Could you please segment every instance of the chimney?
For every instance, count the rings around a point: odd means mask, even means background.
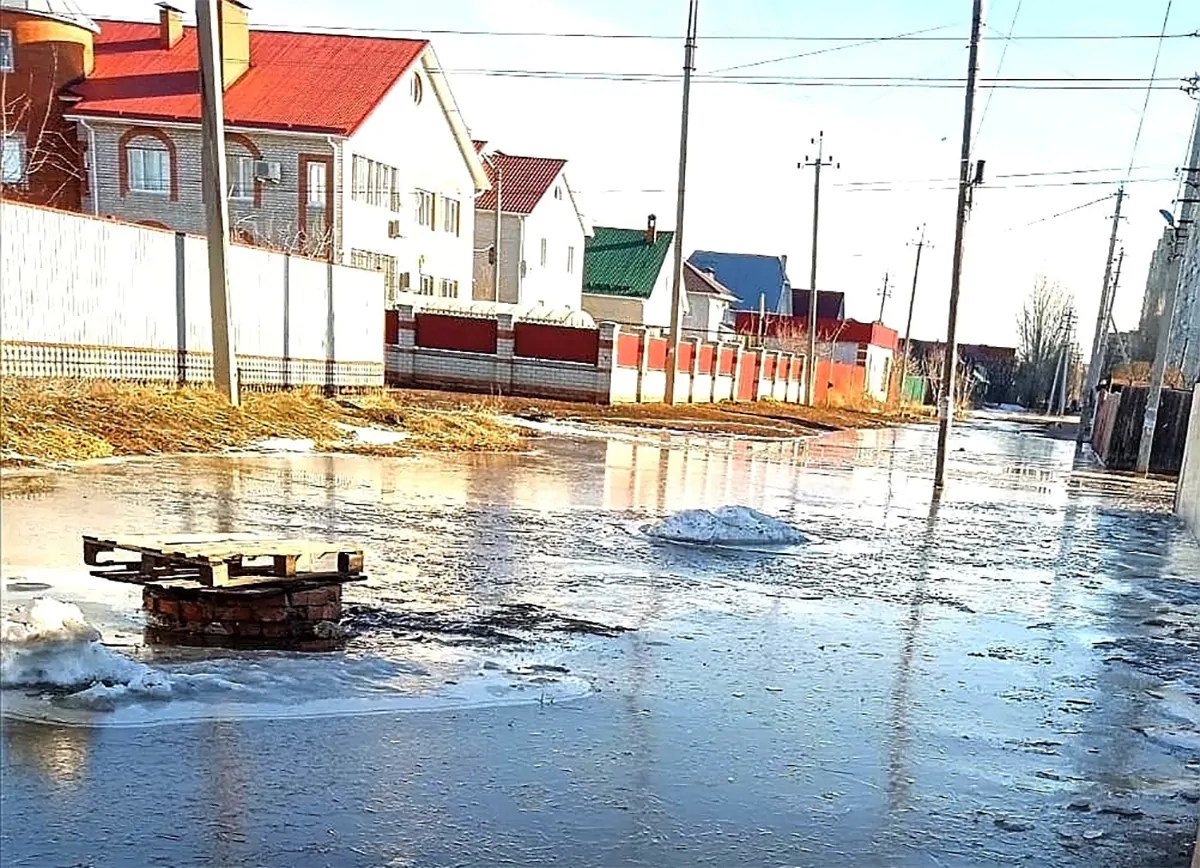
[[[182,11],[165,2],[156,4],[160,10],[159,17],[159,35],[160,47],[165,50],[172,48],[181,40],[183,32]]]
[[[222,74],[223,88],[227,88],[244,74],[250,67],[250,46],[248,22],[248,6],[236,0],[218,0],[218,24],[222,62]]]
[[[657,222],[656,214],[649,214],[646,231],[646,243],[653,246],[657,241],[658,237]]]

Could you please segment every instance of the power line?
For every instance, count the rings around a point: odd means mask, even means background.
[[[999,76],[1003,69],[1008,50],[1011,44],[1014,31],[1024,0],[1019,0],[1014,13],[997,68],[996,76]],[[993,89],[988,94],[974,134],[974,142],[977,146],[995,92]]]
[[[1009,179],[1112,172],[1125,172],[1125,167],[1114,167],[1110,168],[1086,168],[1015,173],[1002,173],[992,176],[998,179]],[[900,183],[948,183],[958,180],[953,178],[940,178],[938,179],[900,180],[892,179],[876,181],[854,181],[831,185],[842,187],[874,185],[890,185]],[[1148,165],[1136,167],[1136,170],[1158,169],[1166,167]]]
[[[1137,127],[1131,155],[1129,172],[1131,173],[1136,157],[1151,95],[1152,87],[1148,85],[1144,102]],[[1157,46],[1150,79],[1152,83],[1157,73],[1160,58],[1165,37],[1159,39]],[[1173,2],[1173,0],[1167,0],[1166,9],[1161,32],[1165,35]]]
[[[1020,226],[1014,226],[1002,231],[1009,232],[1027,228],[1056,219],[1112,199],[1115,194],[1109,194],[1102,197],[1057,213],[1049,216],[1040,218]]]
[[[947,29],[954,25],[943,25],[943,26],[907,32],[891,36],[878,37],[798,54],[752,62],[711,71],[711,74],[728,72],[809,57],[856,47],[860,47],[890,41],[899,41],[911,37]]]

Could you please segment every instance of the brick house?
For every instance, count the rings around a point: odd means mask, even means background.
[[[99,27],[67,0],[0,0],[0,92],[3,96],[0,117],[0,142],[3,148],[1,178],[4,198],[78,211],[85,179],[75,125],[63,117],[73,101],[63,89],[90,73],[94,66],[93,41]]]
[[[487,178],[431,46],[425,41],[250,29],[245,6],[235,0],[218,2],[232,231],[240,240],[264,246],[298,251],[385,272],[388,290],[469,298],[473,264],[474,198],[488,187]],[[84,45],[81,75],[58,94],[65,120],[74,123],[84,177],[77,206],[86,212],[187,232],[205,231],[200,172],[200,114],[197,35],[175,8],[160,2],[157,23],[79,19],[73,33]],[[58,8],[65,0],[39,0]]]
[[[671,267],[666,263],[673,261],[674,233],[657,229],[656,218],[650,215],[646,230],[596,227],[586,246],[584,283],[582,301],[583,309],[598,322],[613,322],[628,326],[669,327],[672,290]],[[686,316],[686,295],[680,300]]]
[[[584,268],[585,239],[593,233],[579,211],[565,172],[566,160],[512,155],[488,149],[485,142],[475,142],[476,149],[481,153],[491,188],[476,200],[474,295],[475,300],[562,309],[580,310]],[[501,210],[500,292],[496,293],[494,257],[497,204]]]

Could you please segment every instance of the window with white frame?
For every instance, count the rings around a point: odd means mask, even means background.
[[[133,191],[163,195],[170,193],[171,179],[170,155],[165,148],[149,146],[127,147],[129,189]]]
[[[254,161],[251,157],[243,156],[233,156],[228,158],[229,166],[229,179],[230,189],[229,198],[237,200],[251,200],[254,196]]]
[[[456,235],[459,235],[460,221],[460,205],[459,200],[443,197],[442,219],[443,225],[443,231]]]
[[[433,228],[434,204],[434,194],[430,192],[422,190],[415,191],[417,224],[423,227]]]
[[[23,136],[17,134],[5,137],[3,141],[2,162],[0,169],[0,180],[6,184],[19,184],[24,181],[25,167],[25,160]]]
[[[433,276],[429,275],[421,275],[420,280],[420,285],[419,294],[427,296],[433,296],[435,293],[435,280]]]
[[[540,242],[540,264],[544,269],[547,265],[548,259],[548,243],[546,238],[542,238]]]
[[[442,279],[440,283],[440,293],[442,297],[449,298],[458,298],[459,292],[459,285],[458,280]]]
[[[327,190],[327,165],[323,162],[308,162],[307,167],[306,203],[309,211],[322,211],[326,208]]]
[[[354,155],[352,162],[351,194],[353,200],[376,206],[386,207],[393,211],[400,211],[400,200],[398,186],[399,171],[395,168],[360,155]]]
[[[0,72],[9,72],[15,69],[14,61],[12,30],[0,30]]]
[[[575,248],[569,245],[567,253],[567,272],[573,274],[574,270]]]

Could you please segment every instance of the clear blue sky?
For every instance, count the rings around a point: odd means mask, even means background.
[[[812,87],[698,83],[693,94],[692,146],[685,247],[788,255],[793,283],[807,286],[811,235],[811,170],[796,169],[820,129],[841,168],[823,176],[819,287],[846,291],[850,316],[873,319],[885,271],[899,284],[884,320],[902,329],[912,271],[912,241],[923,222],[934,245],[923,262],[914,333],[929,339],[944,335],[956,193],[928,183],[957,177],[963,93],[955,89]],[[1020,304],[1039,273],[1059,282],[1077,298],[1088,344],[1100,291],[1112,206],[1108,201],[1032,226],[1025,225],[1112,193],[1128,166],[1145,93],[1137,91],[1000,90],[980,93],[976,156],[987,160],[990,188],[979,191],[969,229],[960,337],[967,342],[1013,343]],[[665,229],[673,224],[680,88],[678,83],[528,79],[479,74],[471,69],[678,74],[682,59],[681,41],[432,35],[434,45],[472,133],[509,152],[567,158],[569,177],[593,223],[637,227],[654,211]],[[852,4],[785,0],[701,0],[699,71],[706,72],[825,49],[825,53],[758,65],[731,75],[964,77],[971,0],[861,0]],[[683,33],[687,0],[438,0],[256,0],[251,22],[283,26],[655,34]],[[1149,256],[1164,224],[1157,210],[1172,206],[1196,103],[1175,89],[1152,93],[1132,177],[1167,181],[1131,184],[1120,237],[1127,254],[1116,314],[1121,328],[1136,327]],[[982,74],[996,75],[1007,35],[1158,34],[1167,0],[994,0],[987,5]],[[1148,78],[1154,61],[1156,38],[1106,41],[1013,40],[1003,58],[1003,77]],[[949,41],[877,43],[828,51],[838,43],[712,39],[719,36],[880,37],[933,28]],[[1200,39],[1167,39],[1157,76],[1178,80],[1200,69]],[[148,0],[92,0],[86,11],[150,20],[157,11]],[[1200,30],[1200,2],[1174,0],[1167,33]],[[1112,183],[1023,189],[1011,185],[1086,180]],[[1003,179],[1000,175],[1104,169],[1077,175]],[[863,189],[861,182],[892,181],[882,189]]]

